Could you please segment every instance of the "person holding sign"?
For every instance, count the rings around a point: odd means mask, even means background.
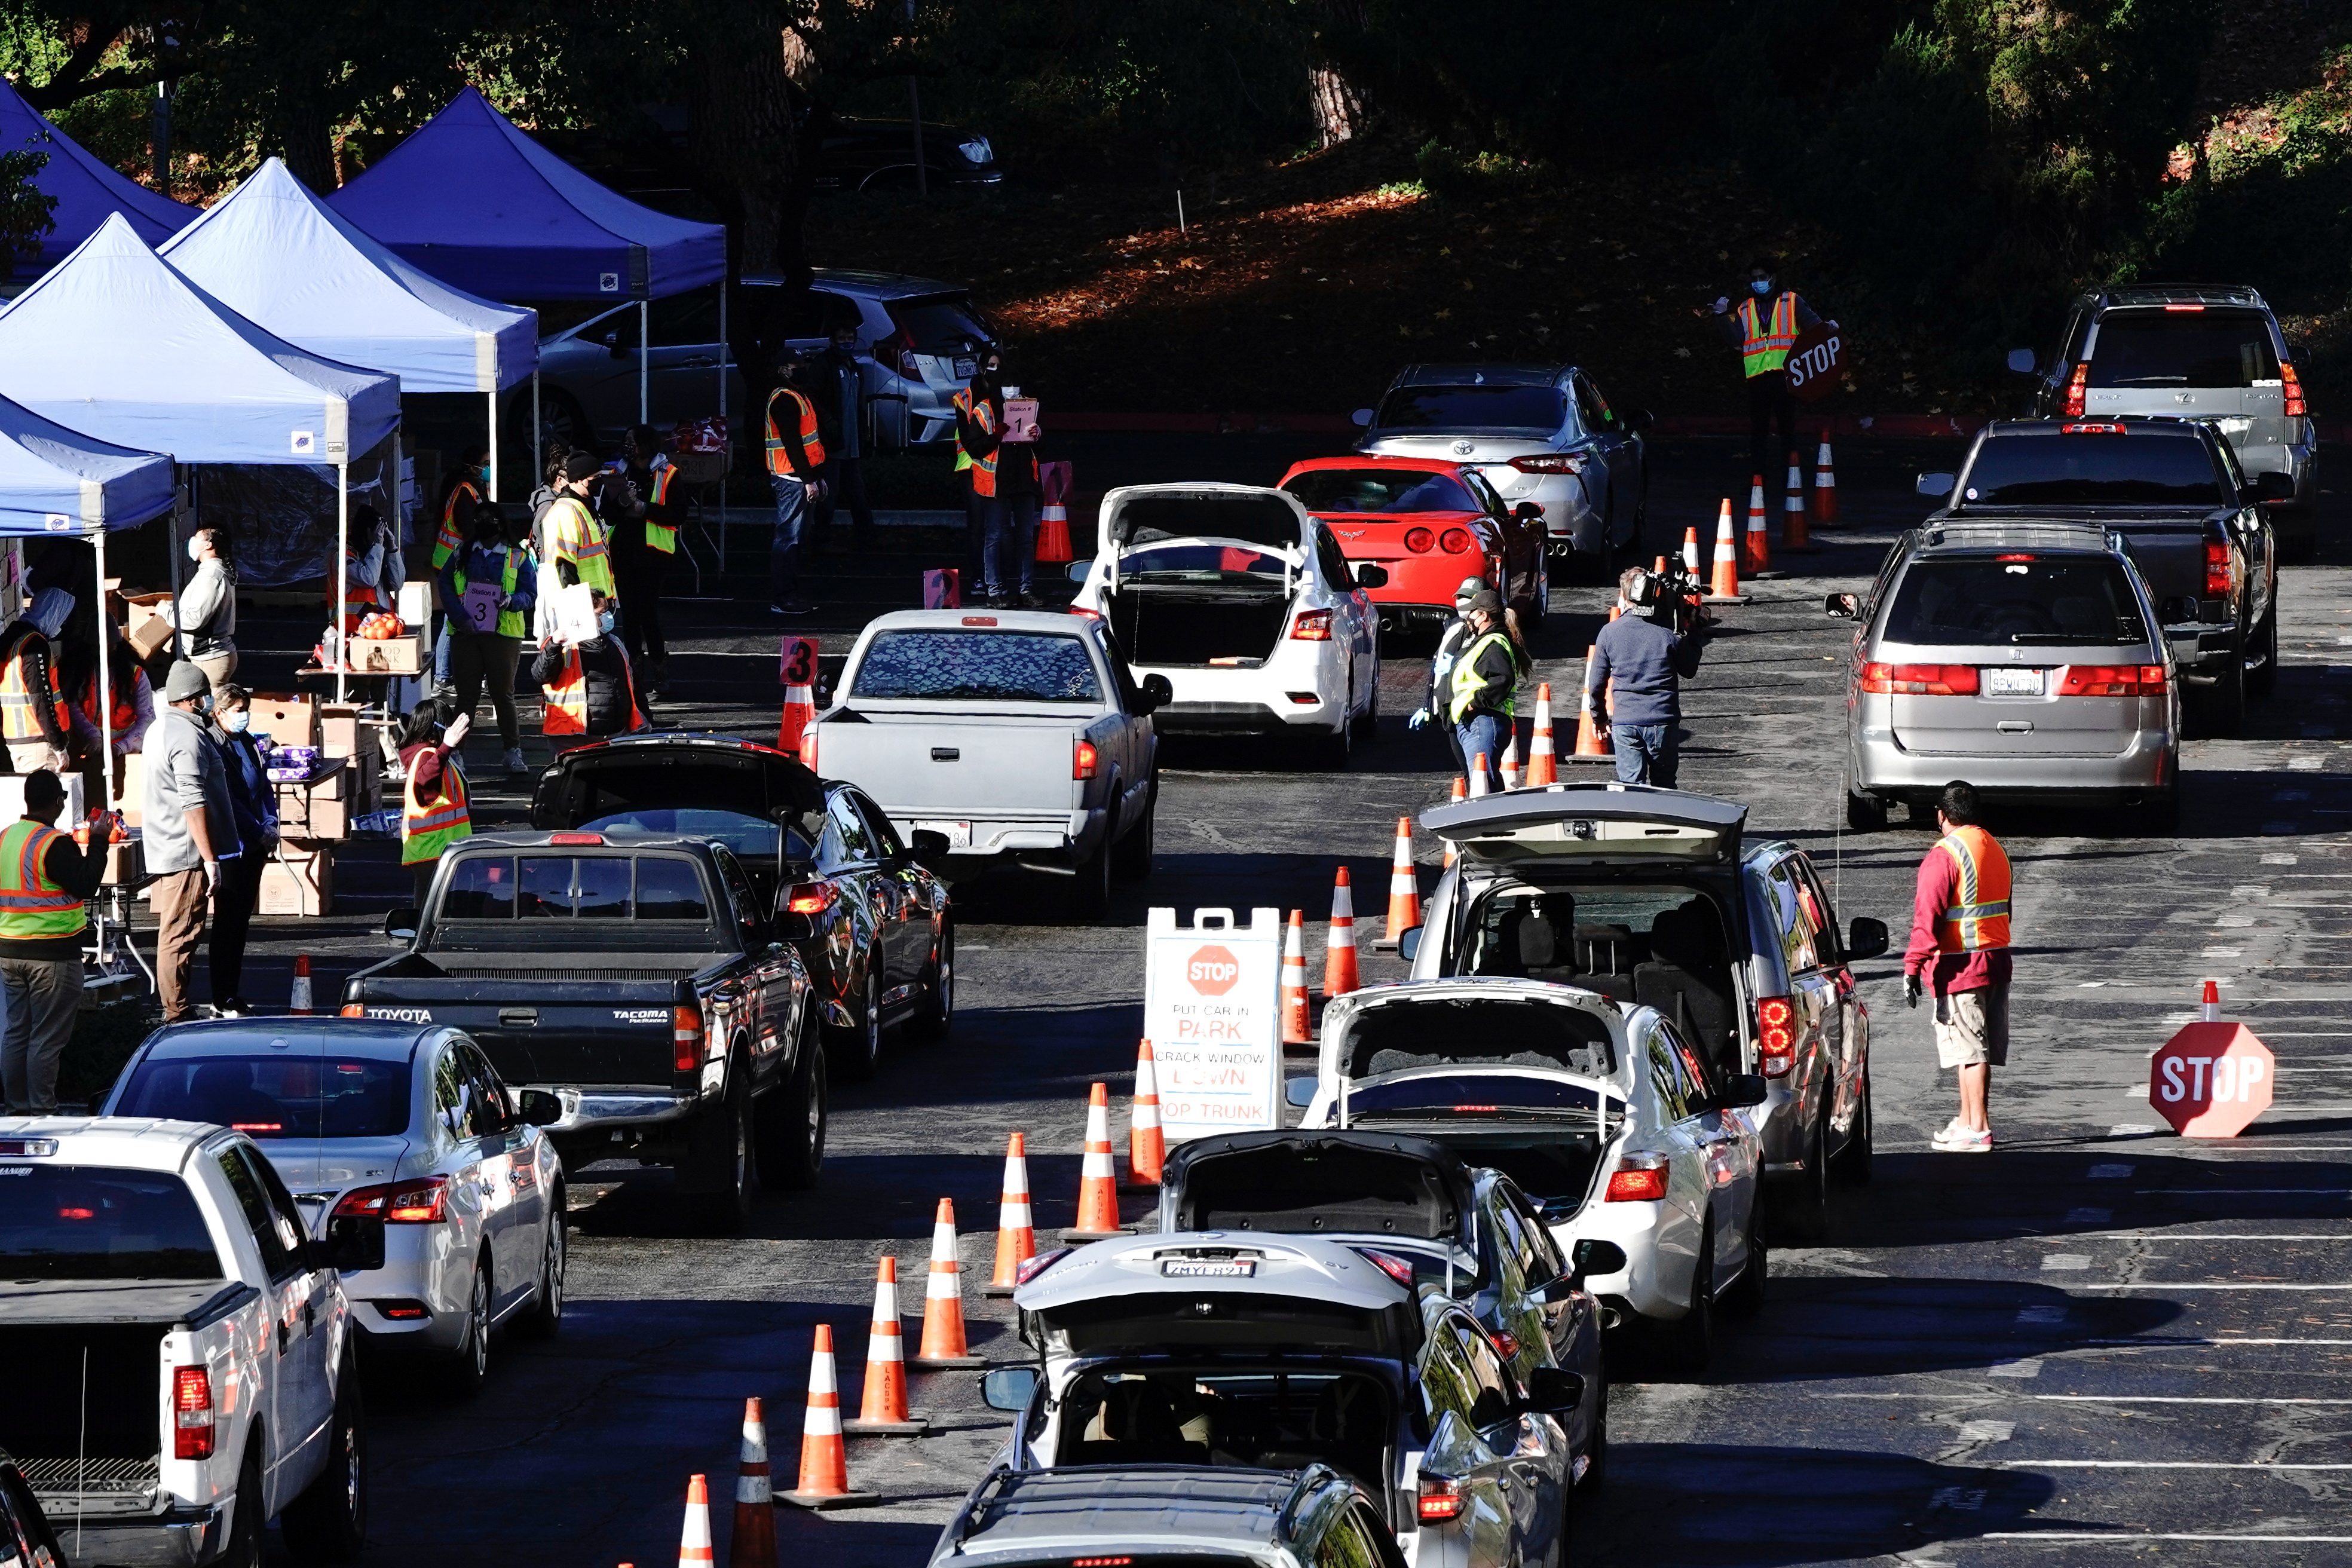
[[[2012,877],[2003,847],[1979,825],[1978,795],[1968,783],[1956,781],[1947,785],[1937,805],[1937,822],[1944,835],[1926,857],[1916,875],[1914,924],[1905,960],[1906,1003],[1916,1009],[1925,984],[1935,998],[1935,1034],[1940,1065],[1958,1072],[1961,1113],[1932,1140],[1939,1152],[1984,1152],[1994,1147],[1988,1115],[1990,1070],[2006,1065]]]
[[[597,635],[570,640],[542,639],[532,674],[542,688],[545,700],[543,732],[554,740],[559,752],[589,739],[647,729],[627,656],[615,634],[613,603],[605,595],[591,591]]]
[[[1770,264],[1761,261],[1749,269],[1746,294],[1735,307],[1729,297],[1717,297],[1711,310],[1721,340],[1740,353],[1750,415],[1753,473],[1769,476],[1776,473],[1775,456],[1796,450],[1794,404],[1785,369],[1790,351],[1801,331],[1823,321],[1794,290],[1777,289]],[[1776,424],[1780,445],[1767,444]]]
[[[409,715],[400,750],[404,772],[403,806],[401,821],[402,865],[412,874],[415,904],[425,906],[441,855],[449,846],[471,836],[470,811],[459,750],[469,729],[470,714],[463,713],[443,725],[436,703],[418,703]]]
[[[981,504],[983,533],[982,601],[987,607],[1034,607],[1034,577],[1036,531],[1042,513],[1042,487],[1035,450],[1038,431],[1034,401],[1022,400],[1003,384],[1003,354],[993,348],[986,352],[967,391],[957,395],[960,445],[971,460],[971,483]],[[1008,416],[1008,397],[1025,405],[1020,429],[1012,428]],[[1008,597],[1006,583],[1017,579],[1017,593]]]
[[[455,712],[471,717],[487,683],[504,752],[504,768],[509,779],[530,775],[520,744],[520,728],[514,693],[520,647],[534,614],[539,564],[527,544],[528,526],[512,528],[495,510],[484,507],[471,513],[467,537],[442,566],[440,583],[444,602],[453,607],[451,665]]]

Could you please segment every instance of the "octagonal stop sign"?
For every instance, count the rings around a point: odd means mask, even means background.
[[[1196,992],[1208,996],[1222,996],[1233,989],[1240,975],[1239,961],[1233,952],[1224,946],[1213,944],[1199,949],[1190,958],[1186,966],[1186,979]]]
[[[2187,1025],[2152,1056],[2148,1102],[2182,1137],[2233,1138],[2271,1105],[2274,1059],[2269,1049],[2242,1023],[2200,1022]]]

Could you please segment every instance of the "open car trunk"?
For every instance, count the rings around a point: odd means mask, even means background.
[[[1226,1134],[1188,1142],[1171,1156],[1163,1173],[1162,1214],[1171,1230],[1221,1230],[1301,1235],[1389,1235],[1429,1240],[1455,1238],[1471,1206],[1468,1173],[1456,1158],[1426,1141],[1381,1134],[1295,1132]]]
[[[1256,666],[1271,657],[1284,635],[1290,601],[1277,580],[1264,584],[1203,585],[1124,582],[1109,597],[1109,615],[1115,638],[1134,665],[1154,667]]]

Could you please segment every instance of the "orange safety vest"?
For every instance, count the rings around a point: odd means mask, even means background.
[[[440,526],[431,555],[431,565],[436,572],[445,566],[451,555],[463,542],[456,515],[456,505],[461,494],[470,496],[478,507],[483,501],[482,494],[470,480],[460,480],[451,490],[446,500]]]
[[[643,522],[645,541],[648,548],[665,553],[676,553],[677,528],[675,522],[655,515],[650,510]],[[651,469],[652,487],[650,495],[646,498],[649,506],[666,508],[669,503],[669,491],[678,471],[675,466],[666,461],[659,461]]]
[[[50,883],[42,866],[48,846],[63,835],[55,828],[25,817],[0,834],[0,940],[40,939],[78,934],[88,926],[84,900]]]
[[[1957,828],[1937,843],[1936,850],[1949,856],[1958,868],[1959,883],[1956,902],[1945,910],[1936,928],[1938,952],[1956,952],[2004,949],[2010,945],[2012,880],[2011,864],[2002,847],[1981,827],[1968,826]]]
[[[122,697],[118,690],[111,704],[110,731],[117,744],[138,723],[138,713],[135,701]],[[100,724],[98,706],[98,678],[94,669],[79,697],[79,709],[94,728]],[[137,676],[133,675],[134,693]]]
[[[402,826],[404,867],[436,860],[451,845],[471,836],[469,806],[463,774],[445,758],[439,802],[429,805],[418,799],[415,773],[413,769],[404,788]]]
[[[1737,314],[1743,336],[1742,350],[1744,374],[1748,378],[1782,370],[1798,332],[1795,293],[1784,290],[1774,300],[1768,331],[1761,324],[1755,295],[1742,301]]]
[[[37,714],[44,700],[48,703],[60,733],[69,732],[70,710],[59,687],[59,679],[53,657],[47,660],[47,693],[36,693],[29,689],[25,673],[26,655],[37,642],[48,647],[47,638],[27,637],[0,669],[0,739],[11,743],[37,742],[44,739]]]
[[[588,734],[588,687],[577,648],[566,648],[566,661],[555,682],[542,687],[544,700],[543,734]],[[633,668],[628,675],[631,703],[629,732],[647,727],[636,702]],[[625,669],[630,669],[625,649],[620,650]]]
[[[812,468],[824,464],[825,453],[821,441],[815,406],[812,399],[789,387],[779,387],[771,395],[766,414],[765,450],[768,471],[776,477],[797,477],[786,453],[783,439],[776,421],[776,400],[789,396],[799,405],[798,436],[807,462]]]
[[[1001,447],[983,458],[970,458],[971,482],[975,494],[984,497],[994,497],[998,463],[1001,452]],[[973,398],[968,386],[956,394],[951,401],[957,410],[969,416],[983,433],[995,434],[995,420],[988,400]]]

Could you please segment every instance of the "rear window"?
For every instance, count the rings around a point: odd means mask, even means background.
[[[407,1061],[273,1052],[195,1058],[152,1055],[137,1067],[111,1111],[114,1115],[173,1119],[230,1127],[261,1142],[285,1138],[385,1137],[400,1134],[407,1127],[411,1068]]]
[[[1099,703],[1103,698],[1091,657],[1078,637],[1039,633],[894,631],[877,635],[861,661],[849,695],[861,698]]]
[[[1459,479],[1444,473],[1370,468],[1318,469],[1297,474],[1281,487],[1298,500],[1308,511],[1318,513],[1404,513],[1436,510],[1474,512],[1482,509]]]
[[[1581,1009],[1533,1001],[1429,999],[1410,1005],[1371,1006],[1359,1016],[1349,1033],[1348,1076],[1357,1078],[1444,1065],[1519,1066],[1600,1078],[1614,1070],[1609,1031],[1600,1018]]]
[[[2021,552],[2010,556],[1916,560],[1906,569],[1895,592],[1881,635],[1889,642],[1925,646],[2112,646],[2147,641],[2147,632],[2122,565],[2110,558],[2070,555],[2041,556]]]
[[[1188,495],[1147,495],[1122,501],[1109,521],[1114,536],[1123,544],[1140,545],[1164,540],[1220,539],[1278,549],[1297,548],[1303,531],[1297,513],[1287,502],[1271,496],[1250,494],[1230,495],[1192,494]]]
[[[1433,1071],[1394,1081],[1351,1087],[1349,1102],[1350,1121],[1391,1112],[1411,1112],[1417,1116],[1485,1118],[1520,1112],[1549,1117],[1569,1112],[1600,1113],[1599,1090],[1550,1077],[1503,1072],[1452,1073]],[[1536,1053],[1515,1054],[1511,1058],[1492,1058],[1492,1065],[1558,1068],[1559,1064]],[[1395,1069],[1375,1066],[1374,1073]]]
[[[2092,342],[2088,384],[2096,387],[2249,387],[2262,382],[2279,383],[2281,373],[2267,319],[2256,311],[2200,310],[2137,310],[2107,314],[2098,321]]]
[[[452,871],[436,916],[444,920],[567,919],[603,921],[710,921],[712,917],[698,868],[684,857],[527,855],[481,856],[461,859]],[[774,828],[767,826],[767,842],[772,854]]]
[[[1181,581],[1217,584],[1232,575],[1283,578],[1289,567],[1284,556],[1241,546],[1193,543],[1154,545],[1122,552],[1119,559],[1120,575],[1127,580]]]
[[[1551,386],[1417,386],[1392,390],[1379,406],[1372,425],[1380,431],[1455,430],[1553,435],[1565,422],[1565,396]]]
[[[916,352],[927,354],[969,353],[981,345],[993,341],[994,333],[964,295],[957,294],[889,301],[885,307],[893,323],[908,337]]]
[[[2184,505],[2215,508],[2228,503],[2210,455],[2195,435],[2173,429],[2152,430],[2126,425],[2120,433],[1995,437],[1983,441],[1961,481],[1960,500],[1983,505]]]
[[[41,1164],[0,1166],[0,1277],[16,1279],[215,1280],[226,1276],[194,1196],[176,1173]]]

